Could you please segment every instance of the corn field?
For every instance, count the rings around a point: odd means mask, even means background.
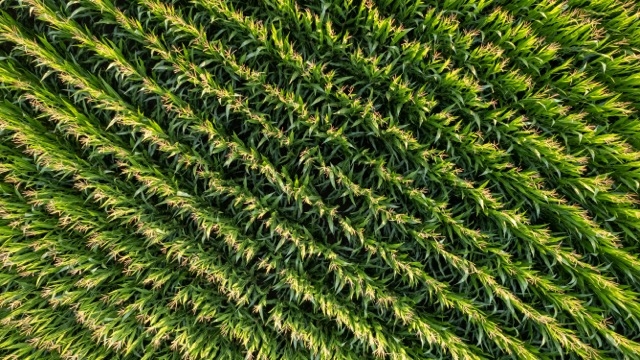
[[[640,359],[640,3],[630,0],[442,0],[171,0],[0,0],[0,359]]]

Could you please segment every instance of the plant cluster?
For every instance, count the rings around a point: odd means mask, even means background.
[[[623,0],[406,1],[396,0],[0,0],[0,359],[640,359],[640,47],[640,4]]]

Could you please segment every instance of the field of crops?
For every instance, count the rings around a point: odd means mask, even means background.
[[[365,0],[174,0],[0,0],[0,359],[640,359],[640,6],[628,0],[499,0]]]

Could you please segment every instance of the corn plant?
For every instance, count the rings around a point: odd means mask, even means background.
[[[640,47],[640,4],[614,0],[530,1],[266,0],[0,0],[0,359],[640,359]]]

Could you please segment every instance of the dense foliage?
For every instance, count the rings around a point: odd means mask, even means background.
[[[512,1],[292,0],[73,0],[0,0],[0,359],[402,359],[447,358],[453,359],[640,358],[640,202],[640,4],[623,0]]]

